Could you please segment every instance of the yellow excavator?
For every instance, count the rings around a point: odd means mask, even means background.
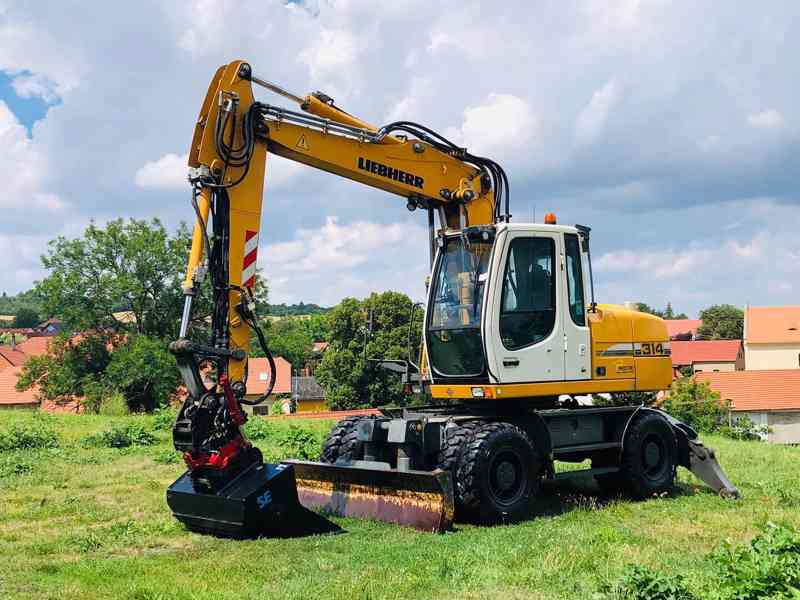
[[[672,489],[678,465],[685,467],[723,496],[739,494],[692,428],[657,409],[644,406],[599,407],[579,398],[598,394],[665,390],[672,380],[669,337],[663,320],[622,307],[595,303],[588,227],[559,225],[550,213],[543,223],[511,223],[507,174],[495,161],[471,153],[423,125],[403,120],[377,128],[340,109],[321,91],[300,97],[256,76],[247,62],[234,61],[215,72],[197,120],[188,160],[196,223],[184,286],[185,304],[178,340],[170,345],[189,393],[172,428],[175,448],[183,453],[188,470],[167,490],[167,501],[175,516],[193,530],[229,536],[291,535],[317,514],[367,517],[436,532],[450,528],[455,517],[482,523],[511,522],[528,516],[543,479],[592,475],[601,487],[643,499]],[[241,432],[247,416],[241,405],[266,401],[275,381],[274,362],[257,319],[254,293],[264,183],[269,152],[403,197],[408,209],[427,212],[431,265],[419,361],[376,361],[431,400],[427,406],[384,410],[378,415],[346,418],[332,427],[318,462],[293,460],[269,465]],[[246,399],[247,364],[252,331],[271,364],[270,388],[256,401]],[[210,340],[190,330],[193,301],[203,285],[211,287],[212,309]],[[254,84],[299,104],[299,111],[254,101]],[[590,460],[590,469],[556,474],[554,461],[581,463]],[[200,373],[210,366],[213,384]]]

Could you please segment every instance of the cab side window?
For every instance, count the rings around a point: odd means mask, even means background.
[[[556,310],[556,285],[554,275],[555,253],[555,244],[552,238],[531,238],[515,238],[510,245],[504,276],[501,302],[500,333],[504,346],[509,350],[516,350],[534,344],[547,338],[554,330]]]
[[[579,326],[585,326],[585,303],[583,283],[582,260],[578,236],[575,234],[565,234],[565,254],[566,264],[567,286],[570,316],[575,324]]]

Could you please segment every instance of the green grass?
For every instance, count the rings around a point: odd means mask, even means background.
[[[535,518],[513,526],[486,528],[458,525],[455,532],[434,536],[386,524],[337,518],[344,534],[285,540],[232,541],[189,533],[172,518],[164,499],[165,488],[183,471],[180,463],[170,461],[169,431],[156,431],[158,442],[154,446],[118,449],[89,447],[82,440],[125,420],[137,419],[149,426],[151,417],[108,417],[84,415],[47,417],[59,436],[58,449],[0,452],[0,598],[128,598],[132,599],[187,598],[296,598],[300,599],[417,598],[592,598],[605,582],[615,581],[629,564],[639,564],[669,574],[681,573],[693,589],[704,589],[716,571],[707,554],[725,540],[748,541],[767,520],[800,527],[800,492],[796,491],[800,449],[716,438],[707,439],[745,498],[736,502],[721,500],[681,469],[679,489],[673,496],[640,503],[597,499],[592,484],[545,489]],[[33,418],[29,412],[0,411],[0,431]],[[257,442],[271,457],[278,455],[270,436]],[[308,420],[302,424],[320,434],[331,424]],[[268,424],[277,432],[284,424]]]

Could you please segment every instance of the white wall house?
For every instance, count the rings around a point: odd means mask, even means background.
[[[748,307],[745,312],[744,332],[745,370],[800,369],[800,305],[794,306],[758,307]]]

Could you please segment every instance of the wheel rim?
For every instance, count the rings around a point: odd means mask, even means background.
[[[669,462],[667,449],[663,439],[657,435],[650,435],[645,438],[642,445],[642,463],[645,476],[651,480],[657,480],[662,478],[669,466]]]
[[[510,506],[514,504],[524,495],[527,484],[527,474],[521,455],[513,449],[505,449],[494,454],[489,465],[489,492],[495,504],[502,506]]]

